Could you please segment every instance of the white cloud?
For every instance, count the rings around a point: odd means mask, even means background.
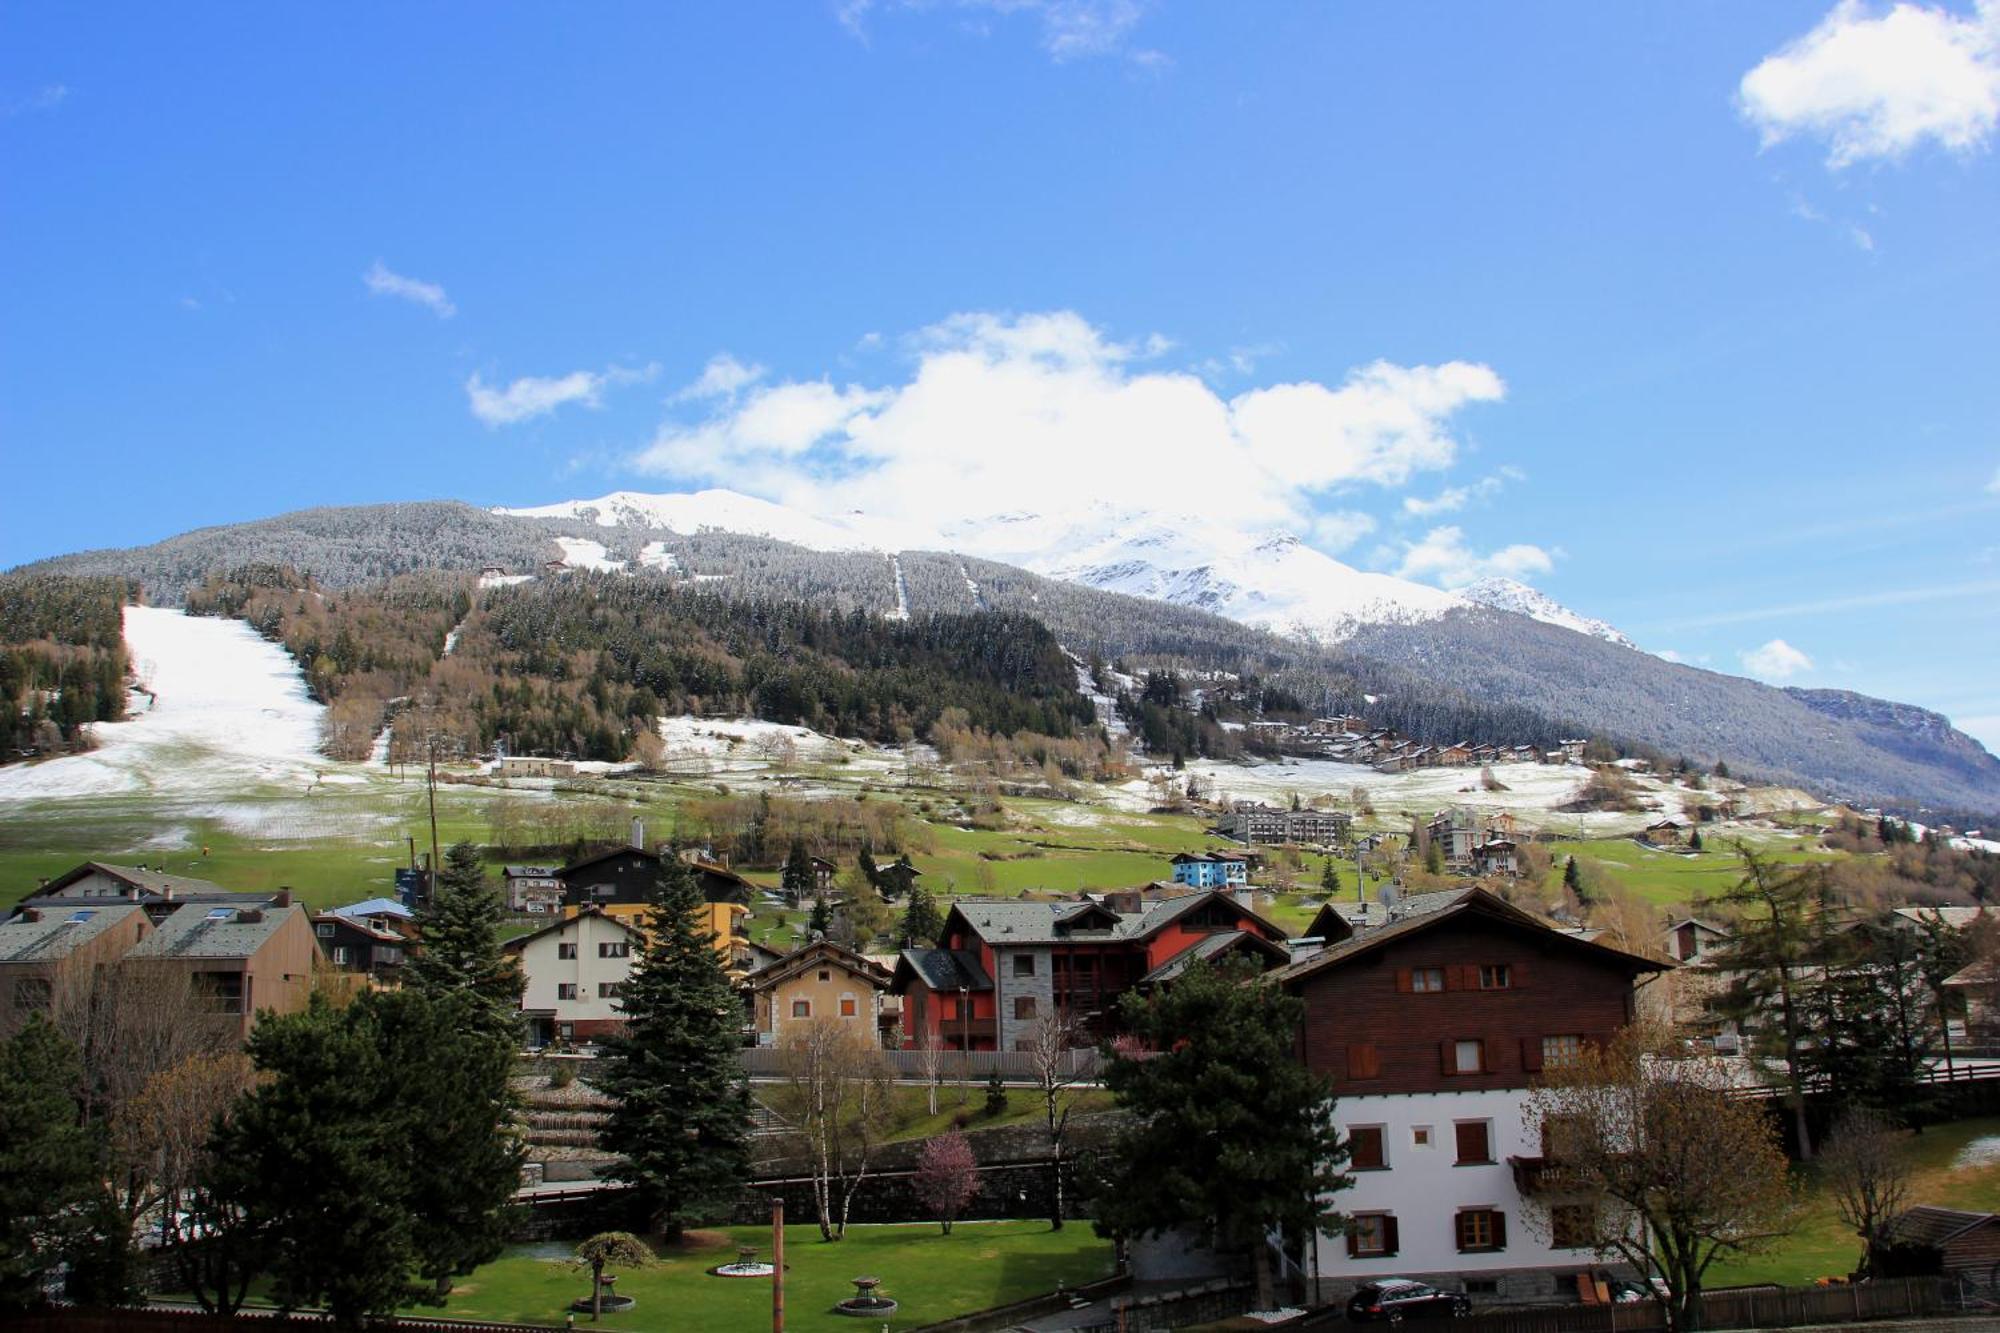
[[[363,276],[363,281],[371,293],[378,296],[390,296],[410,301],[430,309],[441,319],[451,319],[457,312],[441,285],[403,276],[390,270],[378,259]]]
[[[1996,468],[1995,472],[1991,480],[1986,485],[1985,490],[1991,494],[2000,495],[2000,468]]]
[[[1284,525],[1316,540],[1345,545],[1366,530],[1364,515],[1316,516],[1334,492],[1364,485],[1396,486],[1455,461],[1452,418],[1466,406],[1502,398],[1505,386],[1490,367],[1464,362],[1408,367],[1376,362],[1332,384],[1307,381],[1254,388],[1225,399],[1193,373],[1145,365],[1165,340],[1117,341],[1073,312],[1021,315],[958,314],[904,341],[914,365],[904,382],[878,386],[811,380],[745,382],[733,398],[712,401],[704,421],[669,420],[634,463],[643,470],[685,481],[729,485],[820,513],[859,508],[876,515],[940,522],[1017,510],[1044,513],[1104,501],[1171,514],[1192,513],[1223,497],[1235,523]]]
[[[1376,522],[1369,514],[1353,511],[1332,511],[1314,516],[1311,528],[1312,545],[1331,553],[1339,553],[1376,529]]]
[[[655,365],[636,370],[614,366],[602,372],[577,371],[558,377],[520,377],[502,386],[488,385],[476,371],[465,384],[471,414],[490,427],[514,424],[553,412],[566,404],[577,403],[594,408],[601,406],[605,387],[650,379],[658,372]]]
[[[1843,0],[1811,31],[1764,60],[1741,79],[1740,108],[1768,146],[1804,133],[1828,141],[1828,166],[1838,169],[1865,159],[1896,159],[1928,140],[1959,153],[1983,147],[2000,118],[2000,0],[1979,0],[1969,16],[1926,5],[1899,2],[1883,13],[1857,0]]]
[[[1785,680],[1803,671],[1811,671],[1814,665],[1810,657],[1781,638],[1774,638],[1760,647],[1739,654],[1743,666],[1754,676],[1768,680]]]
[[[892,0],[893,7],[902,10],[946,10],[977,15],[1024,16],[1038,24],[1040,45],[1051,58],[1059,62],[1085,57],[1125,54],[1128,38],[1146,15],[1147,0],[944,0]],[[867,42],[867,18],[878,9],[878,0],[843,0],[834,7],[837,20],[860,41]],[[1142,68],[1154,71],[1171,62],[1163,53],[1153,50],[1132,51],[1130,58]],[[984,32],[984,24],[972,26],[972,30]]]
[[[763,366],[743,363],[725,352],[712,357],[699,377],[676,394],[675,401],[694,401],[732,397],[741,390],[763,378],[767,372]]]
[[[1431,529],[1420,542],[1406,543],[1397,573],[1402,577],[1435,582],[1447,588],[1458,588],[1488,577],[1502,577],[1526,582],[1553,569],[1553,556],[1541,547],[1529,544],[1511,544],[1483,554],[1467,545],[1462,529],[1448,525]]]
[[[1491,498],[1503,488],[1507,480],[1521,480],[1524,475],[1518,468],[1507,467],[1500,470],[1499,474],[1484,478],[1468,486],[1450,487],[1434,497],[1406,496],[1402,502],[1403,512],[1414,517],[1427,517],[1460,510],[1470,503]]]

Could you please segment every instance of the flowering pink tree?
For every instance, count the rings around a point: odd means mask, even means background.
[[[949,1234],[956,1217],[978,1192],[977,1164],[969,1143],[963,1134],[955,1130],[928,1140],[919,1154],[914,1184],[919,1201],[939,1220],[943,1233]]]

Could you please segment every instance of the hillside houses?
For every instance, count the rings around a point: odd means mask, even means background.
[[[1433,767],[1482,767],[1499,763],[1583,763],[1584,741],[1564,741],[1554,750],[1544,751],[1529,745],[1503,746],[1484,742],[1460,741],[1440,745],[1419,742],[1403,736],[1391,728],[1373,727],[1360,717],[1341,715],[1300,724],[1264,721],[1247,723],[1243,735],[1253,746],[1276,753],[1372,767],[1381,772],[1394,773]]]
[[[1446,868],[1454,872],[1478,875],[1512,875],[1519,872],[1515,822],[1512,813],[1459,806],[1438,812],[1426,826],[1426,833],[1432,844],[1439,848]]]
[[[1244,843],[1272,845],[1297,844],[1331,846],[1345,843],[1353,817],[1345,812],[1302,808],[1289,810],[1253,802],[1239,802],[1215,821],[1214,832]]]

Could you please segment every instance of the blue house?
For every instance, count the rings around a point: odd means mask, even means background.
[[[1173,879],[1175,883],[1197,888],[1233,887],[1247,884],[1247,861],[1242,857],[1223,852],[1191,853],[1182,852],[1172,857]]]

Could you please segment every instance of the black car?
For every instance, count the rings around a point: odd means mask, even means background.
[[[1466,1316],[1472,1312],[1470,1298],[1462,1292],[1448,1291],[1406,1279],[1387,1278],[1376,1280],[1358,1289],[1347,1304],[1347,1317],[1354,1321],[1373,1321]]]

